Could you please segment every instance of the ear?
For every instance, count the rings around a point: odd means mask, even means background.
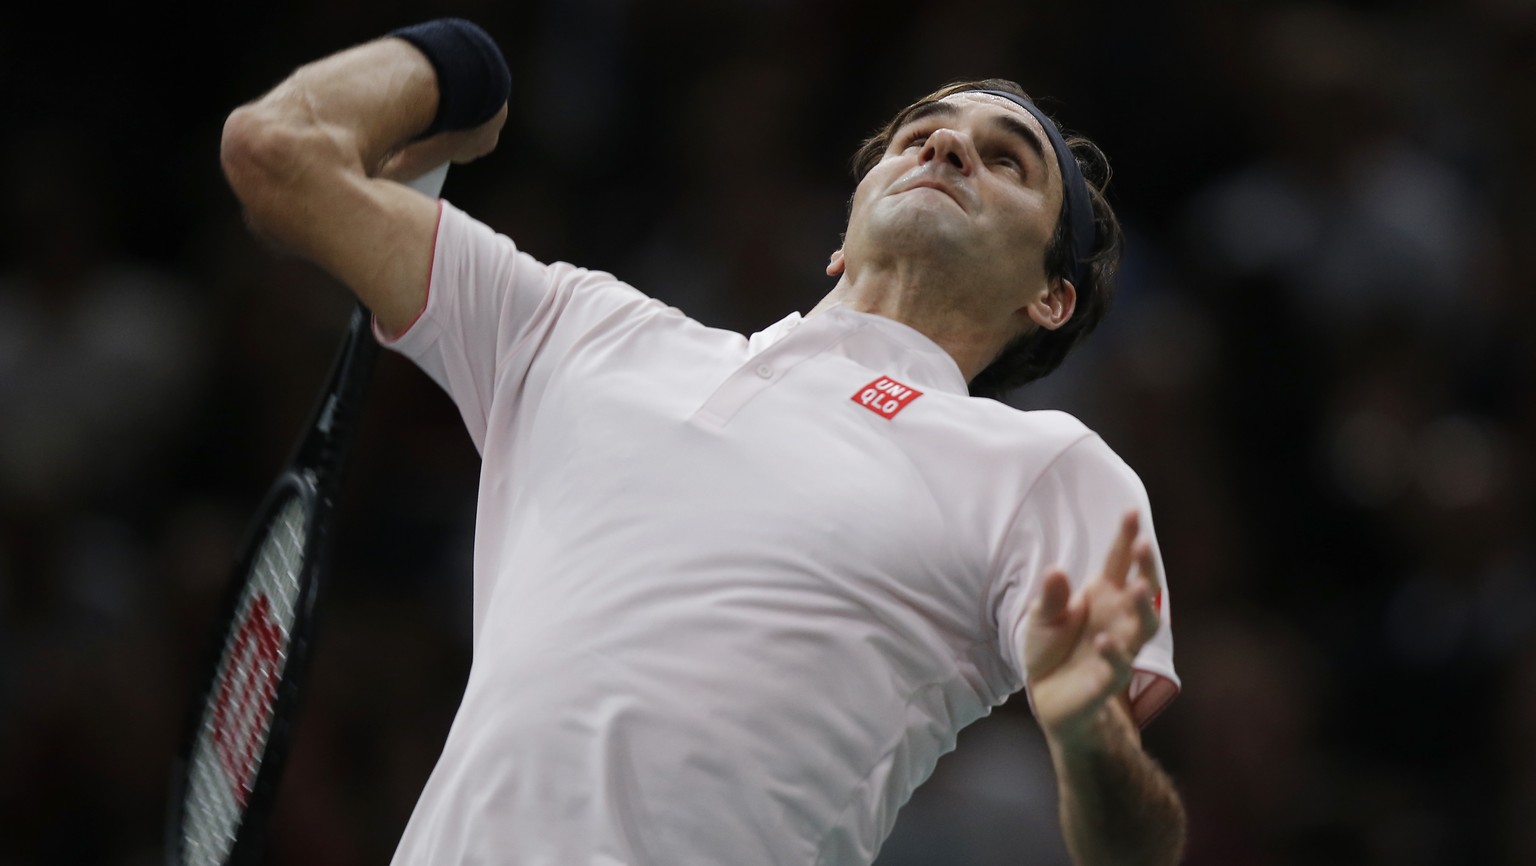
[[[1051,286],[1039,297],[1026,306],[1028,317],[1039,326],[1047,330],[1056,330],[1069,321],[1075,310],[1076,290],[1072,282],[1066,279],[1061,279]]]
[[[842,249],[838,249],[833,252],[831,256],[827,267],[826,272],[829,277],[837,277],[841,276],[845,269],[845,264],[844,255]]]

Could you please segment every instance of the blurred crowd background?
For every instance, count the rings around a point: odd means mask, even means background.
[[[1115,311],[1057,374],[1008,398],[1021,408],[1066,408],[1098,430],[1145,479],[1169,573],[1184,694],[1145,734],[1188,801],[1191,866],[1536,864],[1536,556],[1532,531],[1536,377],[1536,4],[1528,0],[1410,0],[1346,3],[1076,0],[595,0],[168,3],[94,8],[15,2],[0,12],[0,818],[0,864],[152,864],[161,861],[169,769],[216,604],[254,507],[311,411],[351,304],[337,283],[251,237],[218,169],[222,119],[304,61],[427,17],[469,16],[499,39],[514,71],[511,117],[496,154],[451,173],[444,196],[515,238],[534,256],[606,269],[709,324],[752,332],[820,298],[852,188],[848,156],[893,111],[953,78],[999,76],[1019,80],[1068,126],[1099,141],[1116,171],[1111,196],[1130,235]],[[470,545],[478,458],[446,396],[398,355],[383,357],[349,484],[309,698],[283,791],[271,863],[386,864],[447,729],[468,668]],[[1065,864],[1048,761],[1021,699],[974,726],[902,813],[881,865]]]

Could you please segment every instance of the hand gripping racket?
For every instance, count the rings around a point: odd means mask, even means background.
[[[265,495],[234,568],[227,594],[197,687],[182,745],[174,765],[166,854],[170,866],[229,866],[259,862],[283,763],[293,735],[298,704],[313,637],[313,617],[326,559],[335,501],[379,348],[371,332],[371,314],[358,304],[312,419],[292,456]],[[437,196],[447,172],[447,163],[409,185],[430,196]]]

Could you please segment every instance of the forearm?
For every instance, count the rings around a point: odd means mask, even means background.
[[[437,109],[438,95],[434,69],[423,55],[402,39],[378,39],[302,66],[264,96],[235,110],[226,121],[221,146],[221,158],[228,180],[257,226],[283,234],[281,220],[295,214],[294,203],[309,195],[321,195],[336,184],[375,175],[391,154],[428,127]]]
[[[1134,723],[1119,705],[1106,705],[1088,731],[1071,743],[1047,738],[1058,777],[1062,828],[1069,851],[1076,866],[1103,866],[1129,864],[1140,866],[1163,866],[1180,862],[1185,841],[1186,819],[1183,806],[1170,778],[1152,757],[1142,749]]]

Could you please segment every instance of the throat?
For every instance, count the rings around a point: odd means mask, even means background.
[[[941,289],[910,282],[859,285],[845,277],[810,311],[809,316],[837,307],[880,316],[902,323],[925,335],[946,351],[955,361],[968,382],[991,362],[1014,335],[1011,318],[981,311],[966,304],[963,289]]]

